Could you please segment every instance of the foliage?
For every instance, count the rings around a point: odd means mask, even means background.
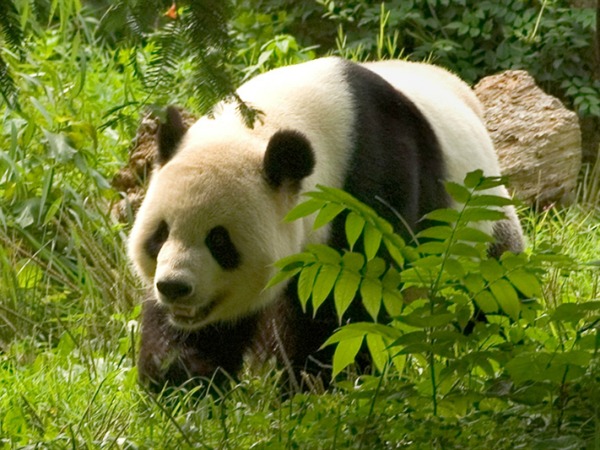
[[[344,30],[346,45],[341,49],[343,53],[373,58],[380,50],[377,33],[381,23],[382,5],[387,14],[387,36],[395,41],[394,50],[400,49],[413,60],[429,60],[453,70],[472,83],[484,76],[507,69],[524,69],[529,71],[543,87],[566,99],[582,115],[600,116],[600,82],[595,75],[594,35],[595,31],[595,11],[590,8],[572,8],[567,0],[528,2],[520,0],[491,1],[393,0],[374,4],[358,0],[341,1],[321,0],[327,16]],[[395,57],[393,53],[385,53],[384,57]]]
[[[326,301],[333,301],[342,325],[323,346],[337,344],[332,364],[334,378],[352,363],[365,344],[377,372],[385,373],[396,368],[402,377],[415,383],[414,397],[419,400],[420,409],[436,416],[452,417],[464,408],[468,409],[497,398],[499,388],[512,401],[533,404],[552,402],[592,374],[597,363],[600,340],[600,301],[544,305],[543,282],[549,271],[571,272],[578,268],[574,261],[541,243],[532,254],[504,254],[498,259],[487,256],[486,247],[493,239],[481,229],[480,224],[505,218],[497,208],[510,204],[510,200],[485,192],[503,182],[500,178],[485,178],[478,170],[467,175],[463,185],[447,182],[446,189],[459,208],[433,211],[425,217],[437,224],[416,234],[416,244],[408,245],[392,231],[392,226],[366,206],[342,191],[324,187],[308,195],[311,199],[289,212],[288,221],[316,213],[315,228],[324,226],[346,210],[345,227],[349,250],[342,253],[322,245],[309,246],[305,252],[284,259],[277,263],[280,271],[271,284],[298,276],[298,295],[304,307],[310,302],[314,312]],[[358,295],[370,322],[347,323],[344,313]],[[471,327],[478,318],[476,311],[485,312],[486,320]],[[352,250],[362,238],[364,252],[357,253]],[[561,427],[562,405],[558,404],[556,419]],[[420,373],[418,382],[413,371]]]

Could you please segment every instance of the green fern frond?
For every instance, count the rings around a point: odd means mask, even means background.
[[[20,19],[15,6],[11,0],[0,0],[0,10],[2,13],[0,16],[0,36],[8,45],[13,50],[20,53],[24,50],[22,48],[23,38],[23,32],[20,25]]]
[[[17,106],[17,90],[14,81],[10,75],[8,66],[0,53],[0,94],[6,103],[13,108]]]
[[[152,42],[155,47],[152,53],[148,68],[143,77],[143,82],[147,89],[152,90],[162,90],[169,91],[174,78],[174,73],[181,58],[185,51],[185,41],[182,35],[181,25],[177,22],[171,22],[155,34]]]

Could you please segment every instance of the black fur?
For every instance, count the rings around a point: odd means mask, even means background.
[[[315,164],[315,157],[310,143],[306,137],[300,132],[293,130],[280,130],[271,137],[266,150],[263,164],[264,176],[270,186],[277,189],[283,187],[288,187],[293,191],[299,191],[301,180],[312,174]]]
[[[241,265],[241,256],[231,240],[227,229],[221,226],[218,226],[210,230],[205,240],[207,246],[213,257],[222,268],[226,270],[233,270]]]
[[[156,260],[161,249],[163,245],[166,241],[168,237],[169,233],[169,227],[165,221],[161,221],[156,230],[146,242],[145,245],[145,251],[152,259]]]
[[[167,107],[165,112],[166,118],[165,122],[159,124],[157,135],[158,149],[156,161],[159,166],[161,166],[168,162],[175,154],[187,129],[181,116],[177,108],[173,106]]]
[[[426,213],[449,205],[449,200],[443,184],[445,172],[442,150],[433,130],[425,117],[409,99],[376,74],[361,66],[345,61],[345,75],[355,103],[354,131],[352,157],[345,181],[344,190],[375,209],[377,213],[393,224],[396,230],[406,239],[410,239],[410,235],[397,216],[398,213],[413,231],[424,227],[419,221]],[[340,248],[339,234],[344,237],[342,225],[339,221],[335,225],[333,245]]]
[[[138,373],[141,382],[157,392],[166,384],[178,386],[186,384],[194,385],[199,382],[201,377],[211,379],[218,384],[227,379],[225,373],[235,375],[242,367],[244,354],[253,341],[256,330],[257,316],[251,316],[232,324],[219,324],[207,327],[195,332],[188,332],[176,329],[171,325],[163,308],[152,297],[144,303],[142,313],[141,344],[138,361]]]

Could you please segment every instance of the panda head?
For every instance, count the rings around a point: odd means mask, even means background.
[[[232,321],[257,310],[271,301],[278,293],[263,288],[274,273],[273,262],[301,250],[307,232],[301,223],[284,223],[283,218],[296,201],[304,179],[313,172],[315,161],[310,142],[303,134],[290,130],[280,130],[270,133],[257,133],[239,127],[239,131],[219,130],[217,124],[209,119],[202,119],[187,132],[176,108],[167,108],[167,121],[159,127],[157,166],[132,230],[129,243],[129,254],[137,272],[153,288],[157,301],[165,306],[174,325],[183,329],[194,330],[218,321]]]

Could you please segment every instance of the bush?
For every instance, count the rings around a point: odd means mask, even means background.
[[[323,187],[288,215],[289,221],[318,212],[314,227],[323,226],[346,211],[345,226],[349,250],[341,253],[322,245],[310,246],[304,253],[286,258],[277,264],[281,271],[270,284],[298,276],[298,296],[304,307],[310,302],[314,312],[326,301],[333,301],[342,325],[324,345],[336,345],[333,363],[333,377],[351,365],[365,343],[377,374],[395,372],[414,388],[404,394],[430,414],[450,418],[471,408],[491,407],[497,401],[531,404],[551,403],[566,390],[588,386],[588,379],[597,363],[597,324],[600,319],[600,302],[549,304],[543,292],[544,281],[551,272],[569,273],[578,269],[578,265],[552,248],[541,244],[530,254],[504,254],[498,259],[488,257],[486,249],[492,238],[478,229],[478,222],[503,219],[504,214],[495,208],[511,203],[507,199],[486,194],[485,190],[502,182],[497,178],[483,178],[480,171],[466,176],[464,184],[447,183],[447,191],[460,208],[434,211],[425,217],[440,224],[417,233],[415,244],[408,245],[393,231],[391,226],[368,207],[341,191]],[[352,301],[360,301],[373,322],[348,323],[344,314]],[[486,314],[485,322],[477,322],[472,330],[465,331],[477,318],[476,310]],[[352,250],[361,238],[365,252],[357,253]],[[554,404],[559,416],[566,404]],[[568,442],[581,443],[573,434]],[[385,259],[380,258],[381,251],[390,256]]]

